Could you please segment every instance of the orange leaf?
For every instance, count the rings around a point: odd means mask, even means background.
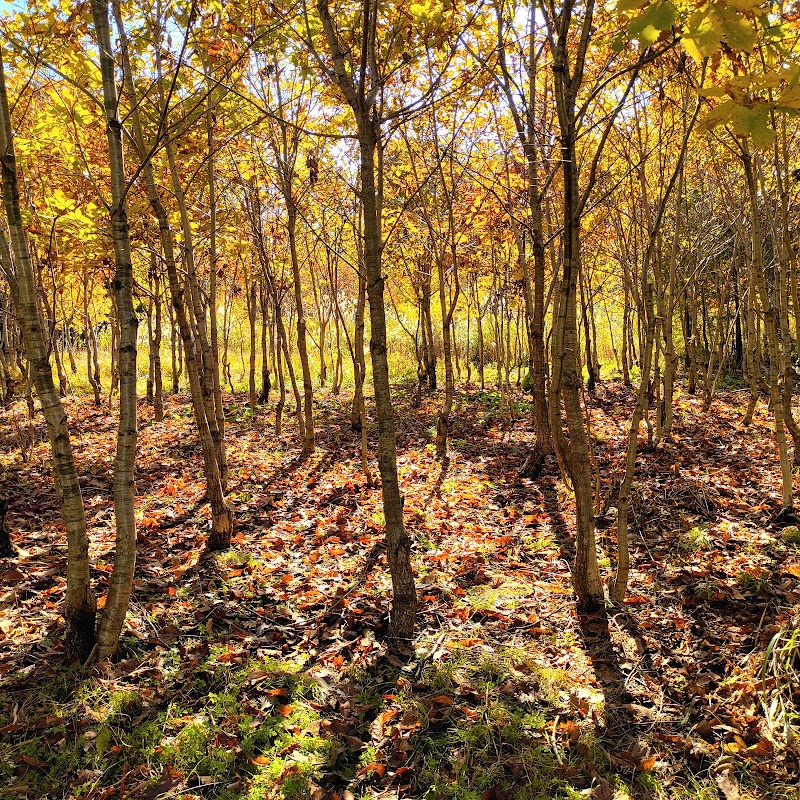
[[[359,770],[358,775],[366,775],[371,772],[375,773],[381,778],[385,775],[385,765],[377,763],[370,763]]]
[[[435,705],[448,706],[453,703],[453,698],[446,695],[439,695],[431,699],[431,703]]]
[[[558,584],[552,583],[538,583],[537,581],[537,586],[545,590],[558,594],[571,594],[572,590],[571,589],[567,589],[562,586]]]
[[[36,767],[40,769],[47,769],[49,765],[43,761],[34,756],[21,755],[20,760],[29,765]]]
[[[774,745],[767,739],[761,739],[759,742],[749,747],[746,751],[748,755],[763,757],[771,755],[774,749]]]

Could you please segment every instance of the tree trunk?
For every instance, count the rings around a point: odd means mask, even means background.
[[[590,471],[589,443],[585,427],[580,397],[582,383],[578,359],[577,304],[577,283],[581,267],[581,247],[580,238],[581,204],[577,162],[575,98],[582,81],[582,64],[568,71],[568,35],[571,25],[572,4],[568,4],[561,12],[558,27],[558,42],[552,65],[561,144],[563,187],[562,269],[559,300],[554,312],[552,327],[552,349],[553,365],[549,403],[550,424],[555,446],[572,482],[576,506],[576,553],[573,581],[579,609],[589,610],[602,606],[604,602],[597,560],[593,511],[593,490]],[[581,27],[581,43],[578,52],[586,52],[594,7],[594,0],[590,0],[583,9],[584,18]],[[562,400],[569,441],[562,427],[561,412]]]
[[[255,412],[257,405],[256,380],[256,363],[257,359],[256,342],[256,295],[257,287],[255,282],[250,282],[248,287],[246,278],[246,285],[245,290],[247,305],[247,309],[249,333],[249,365],[248,374],[249,402],[251,411]]]
[[[774,304],[767,289],[762,241],[761,217],[758,205],[758,192],[753,166],[753,159],[746,141],[740,144],[750,204],[750,233],[752,240],[753,274],[767,334],[767,344],[769,348],[769,393],[774,423],[775,438],[781,470],[781,496],[784,508],[792,508],[792,471],[786,439],[782,381],[784,376],[781,370],[780,345],[778,338],[779,313]]]
[[[190,322],[187,315],[184,287],[179,277],[175,258],[173,233],[166,209],[161,201],[151,162],[147,156],[142,127],[138,111],[137,96],[133,80],[127,42],[118,1],[114,8],[121,45],[125,87],[132,104],[131,119],[136,146],[143,163],[142,171],[144,175],[148,198],[159,228],[159,234],[166,267],[173,314],[180,332],[194,415],[203,455],[207,495],[211,508],[211,530],[206,546],[213,551],[229,547],[232,530],[232,514],[225,501],[217,453],[210,429]],[[173,375],[173,383],[177,382],[177,375]]]
[[[261,390],[258,398],[259,402],[265,405],[269,403],[269,396],[271,388],[271,381],[269,359],[269,355],[272,349],[269,344],[268,337],[271,327],[269,312],[268,296],[265,288],[262,282],[260,289],[261,331]]]
[[[400,492],[397,468],[396,439],[389,376],[384,297],[384,282],[381,259],[382,248],[378,199],[375,181],[375,155],[379,134],[375,120],[360,114],[357,118],[360,155],[360,172],[364,221],[364,257],[371,326],[370,348],[376,409],[379,429],[378,456],[386,530],[387,554],[393,585],[393,603],[391,621],[394,636],[401,640],[409,639],[414,632],[417,599],[410,557],[410,540],[403,522],[403,499]]]
[[[288,218],[288,236],[294,286],[294,296],[297,313],[297,342],[303,380],[303,407],[302,446],[301,454],[305,456],[312,454],[315,449],[314,417],[313,408],[313,388],[307,342],[307,324],[302,294],[302,285],[296,239],[296,221],[297,213],[290,187],[284,187],[284,195],[287,206]]]
[[[0,230],[0,260],[10,284],[12,297],[30,368],[30,374],[40,400],[52,451],[54,481],[66,529],[68,550],[66,591],[64,613],[66,628],[64,642],[67,661],[83,661],[89,656],[95,641],[96,599],[91,586],[85,514],[79,481],[73,455],[67,418],[54,382],[43,326],[37,304],[33,270],[20,206],[18,177],[2,55],[0,51],[0,163],[2,167],[2,194],[11,246]]]
[[[281,331],[277,325],[277,319],[279,311],[276,305],[275,310],[275,352],[274,361],[278,378],[279,392],[278,400],[275,411],[275,436],[280,438],[282,430],[282,415],[286,400],[286,388],[283,368],[282,353]]]
[[[782,502],[785,509],[793,506],[793,491],[792,468],[789,459],[785,428],[782,382],[784,377],[781,368],[778,337],[778,314],[767,289],[762,244],[762,233],[760,213],[758,206],[758,192],[753,167],[753,161],[746,141],[740,143],[742,160],[747,182],[750,208],[752,248],[752,267],[755,285],[760,303],[766,331],[769,351],[770,377],[769,389],[774,425],[774,434],[779,456],[782,480]]]
[[[171,375],[172,380],[171,387],[172,394],[175,395],[179,393],[179,385],[182,368],[179,360],[180,356],[179,350],[180,346],[180,332],[176,323],[173,305],[169,302],[167,305],[170,330]]]
[[[359,263],[358,286],[358,295],[355,314],[353,360],[354,378],[354,393],[351,411],[351,426],[354,431],[361,432],[364,423],[361,409],[364,405],[364,384],[366,376],[366,366],[364,346],[365,330],[366,286],[366,280],[363,263]]]
[[[154,378],[154,422],[163,422],[164,416],[163,389],[163,376],[161,358],[161,344],[163,335],[162,326],[162,303],[161,276],[156,272],[154,276],[154,298],[155,314],[152,357]]]
[[[90,292],[89,274],[87,270],[84,276],[84,302],[83,307],[85,340],[87,364],[87,378],[94,394],[94,405],[100,407],[102,401],[97,339],[94,325],[90,316],[89,308]]]
[[[220,427],[220,417],[225,418],[219,412],[214,388],[219,386],[218,365],[217,353],[210,338],[206,321],[206,312],[201,299],[194,255],[193,237],[186,199],[176,162],[172,140],[169,136],[164,144],[169,165],[173,190],[179,208],[183,238],[184,257],[186,261],[188,294],[193,314],[195,330],[195,342],[199,349],[197,361],[207,424],[218,466],[219,479],[222,493],[226,491],[228,470],[224,436],[224,429]],[[217,312],[212,308],[214,317]]]
[[[212,100],[212,83],[208,77],[209,90],[206,106],[207,148],[207,176],[209,193],[209,308],[210,348],[211,359],[209,365],[212,380],[213,402],[215,425],[211,435],[216,431],[215,449],[219,466],[222,489],[226,491],[228,476],[228,468],[225,441],[225,416],[222,391],[217,308],[218,300],[217,285],[218,281],[217,248],[217,211],[214,157],[215,150],[214,139]]]
[[[91,0],[99,53],[110,163],[112,201],[110,212],[116,269],[113,281],[119,325],[119,420],[114,478],[114,504],[116,523],[114,566],[109,581],[108,595],[102,612],[97,635],[96,658],[105,659],[115,654],[129,604],[136,562],[136,530],[134,512],[136,447],[137,439],[137,340],[138,322],[133,303],[133,271],[126,202],[127,189],[123,156],[122,125],[117,115],[118,107],[114,58],[110,35],[108,0]]]

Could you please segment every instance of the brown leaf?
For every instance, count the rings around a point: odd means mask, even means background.
[[[726,768],[717,772],[714,777],[716,783],[726,800],[740,800],[741,795],[738,781],[731,766],[727,766]]]
[[[438,695],[430,700],[432,705],[449,706],[454,702],[452,697],[445,695]]]
[[[158,783],[150,788],[145,796],[148,800],[152,800],[168,793],[177,786],[182,783],[184,776],[182,772],[167,764],[163,768],[161,777]]]
[[[613,800],[615,793],[613,785],[607,780],[601,777],[596,779],[597,783],[592,790],[590,797],[594,800]]]

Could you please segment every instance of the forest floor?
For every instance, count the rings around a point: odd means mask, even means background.
[[[519,395],[513,426],[500,419],[498,394],[463,387],[457,396],[449,459],[438,461],[433,453],[437,396],[413,408],[411,389],[397,389],[399,468],[421,602],[414,651],[406,660],[387,653],[387,575],[379,490],[366,488],[344,399],[321,395],[316,409],[318,452],[301,463],[290,417],[279,440],[271,433],[272,411],[250,412],[239,395],[229,403],[230,496],[237,520],[233,548],[217,555],[204,553],[207,523],[200,455],[186,398],[169,398],[165,423],[154,424],[150,407],[141,404],[137,512],[140,546],[133,600],[118,660],[82,672],[61,666],[59,641],[66,554],[42,423],[29,427],[22,404],[0,415],[0,493],[10,501],[9,524],[19,556],[0,561],[0,798],[181,798],[353,800],[360,797],[490,800],[517,798],[719,798],[798,798],[797,706],[800,665],[800,540],[779,516],[779,479],[768,411],[761,405],[749,430],[740,427],[744,394],[723,392],[706,414],[697,398],[680,395],[673,438],[639,457],[635,494],[631,588],[626,603],[597,618],[577,615],[570,586],[574,506],[552,462],[536,482],[516,475],[532,436],[530,403]],[[91,532],[92,575],[102,596],[114,553],[111,477],[116,421],[83,398],[68,403]],[[619,384],[608,382],[590,402],[596,457],[603,491],[619,476],[633,396]],[[608,573],[613,557],[613,519],[598,531],[601,566]]]

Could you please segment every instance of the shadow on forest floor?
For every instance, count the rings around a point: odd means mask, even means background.
[[[453,418],[448,458],[435,459],[432,426],[438,400],[425,395],[418,410],[398,395],[399,466],[421,600],[414,657],[403,661],[386,650],[389,593],[379,489],[366,489],[345,399],[321,398],[317,454],[300,461],[292,428],[277,440],[265,426],[272,414],[230,414],[230,498],[236,518],[234,544],[226,553],[205,555],[204,485],[183,400],[170,397],[167,424],[148,423],[143,405],[137,514],[142,541],[132,606],[119,657],[86,675],[58,666],[65,551],[40,420],[33,454],[22,462],[10,448],[3,457],[2,490],[14,500],[9,517],[20,558],[0,561],[0,649],[0,782],[16,798],[70,796],[87,800],[176,796],[247,800],[348,800],[351,795],[463,800],[558,797],[703,799],[718,795],[713,773],[722,762],[750,797],[791,797],[798,763],[763,715],[764,694],[792,702],[778,671],[759,684],[768,643],[791,623],[798,605],[799,553],[770,522],[776,476],[765,413],[745,435],[736,430],[736,408],[723,397],[706,417],[690,402],[681,409],[673,442],[642,456],[635,487],[634,566],[628,603],[595,616],[576,615],[568,575],[573,553],[571,497],[556,478],[554,462],[536,483],[516,476],[534,432],[526,405],[511,430],[499,419],[496,393],[462,392]],[[113,519],[108,479],[111,419],[80,404],[81,446],[76,452],[90,524],[93,580],[102,596],[113,556]],[[624,456],[626,393],[617,386],[605,385],[592,412],[598,463],[606,489]],[[601,566],[608,571],[613,539],[608,531],[600,542]],[[9,418],[0,416],[0,436],[13,441]],[[779,650],[791,668],[794,650]]]

